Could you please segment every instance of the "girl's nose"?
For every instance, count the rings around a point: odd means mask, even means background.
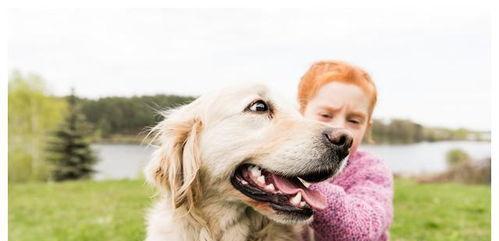
[[[339,128],[343,129],[346,128],[346,121],[345,123],[344,118],[337,117],[332,119],[331,120],[328,124],[332,127],[335,128]]]

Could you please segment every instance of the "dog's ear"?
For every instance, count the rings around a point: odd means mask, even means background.
[[[198,174],[201,163],[198,146],[199,134],[202,129],[202,122],[194,116],[189,105],[172,111],[164,115],[165,119],[152,129],[156,133],[155,138],[159,143],[159,149],[153,154],[153,158],[146,167],[145,171],[145,175],[148,181],[163,190],[169,191],[171,196],[173,206],[176,208],[185,205],[189,211],[199,199],[202,192]]]

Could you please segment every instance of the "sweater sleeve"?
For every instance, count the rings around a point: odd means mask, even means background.
[[[387,231],[391,223],[393,210],[393,180],[391,172],[382,162],[377,162],[362,169],[358,170],[348,178],[352,180],[358,180],[346,190],[342,187],[329,182],[325,182],[311,185],[311,189],[317,190],[327,196],[328,200],[328,206],[325,210],[316,211],[312,225],[315,235],[316,240],[325,241],[351,241],[356,240],[371,241],[386,240]]]

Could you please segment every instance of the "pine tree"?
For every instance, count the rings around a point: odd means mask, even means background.
[[[80,179],[89,178],[94,171],[92,167],[98,160],[92,151],[86,137],[86,131],[88,128],[83,115],[80,111],[77,105],[77,98],[74,93],[73,88],[71,94],[68,98],[68,114],[64,122],[53,135],[53,141],[50,142],[48,150],[51,154],[49,159],[54,165],[52,176],[55,181],[59,181]]]

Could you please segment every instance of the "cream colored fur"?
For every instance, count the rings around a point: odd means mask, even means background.
[[[158,200],[147,216],[147,241],[216,241],[251,241],[298,240],[306,222],[312,219],[298,221],[277,213],[265,203],[257,202],[242,194],[232,186],[229,180],[231,174],[240,163],[249,162],[260,166],[266,169],[297,174],[308,168],[320,165],[317,160],[324,151],[318,138],[324,126],[316,122],[304,120],[292,106],[281,101],[270,93],[268,89],[261,85],[250,85],[241,87],[233,87],[202,96],[190,104],[164,113],[164,120],[153,129],[159,147],[145,169],[147,181],[159,188]],[[255,114],[244,111],[248,104],[257,99],[262,99],[271,105],[273,110],[272,115]]]

